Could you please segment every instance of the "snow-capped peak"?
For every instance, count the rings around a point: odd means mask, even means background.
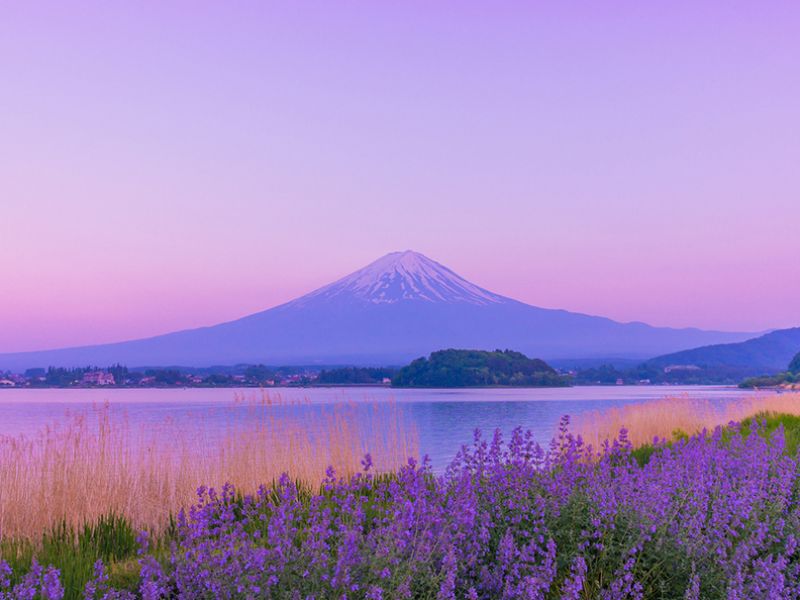
[[[299,299],[294,303],[303,304],[313,299],[350,299],[377,304],[390,304],[407,301],[419,301],[449,303],[467,303],[481,305],[505,303],[508,299],[488,291],[469,282],[446,267],[419,253],[410,250],[390,253],[359,270],[329,285],[319,289]]]

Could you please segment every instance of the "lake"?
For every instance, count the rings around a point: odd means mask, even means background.
[[[393,406],[407,426],[417,429],[421,454],[428,454],[436,471],[445,467],[462,445],[470,443],[477,427],[489,436],[497,427],[507,435],[514,427],[520,426],[533,432],[537,441],[545,445],[553,435],[562,415],[577,416],[581,413],[671,396],[687,396],[722,403],[753,393],[735,388],[703,386],[592,386],[567,388],[461,389],[398,389],[374,387],[276,388],[266,392],[283,403],[274,410],[281,412],[323,411],[343,402],[351,403],[361,410],[374,412],[382,406]],[[107,402],[113,412],[124,414],[130,424],[157,431],[160,424],[167,423],[203,428],[205,440],[213,439],[215,432],[223,432],[234,420],[247,418],[246,403],[235,403],[236,398],[258,398],[262,391],[250,388],[192,388],[188,389],[0,389],[0,436],[34,435],[46,426]]]

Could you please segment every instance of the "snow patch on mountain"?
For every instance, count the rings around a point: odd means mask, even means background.
[[[359,270],[333,283],[295,300],[291,304],[299,307],[314,301],[335,299],[366,302],[376,304],[392,304],[409,301],[419,301],[439,303],[467,303],[477,305],[499,304],[512,301],[471,283],[444,266],[421,254],[413,251],[390,253]]]

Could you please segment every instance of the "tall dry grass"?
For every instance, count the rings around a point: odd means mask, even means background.
[[[47,427],[35,437],[0,437],[0,539],[39,539],[42,533],[62,521],[78,527],[112,513],[124,516],[136,527],[159,531],[168,526],[170,515],[192,503],[199,485],[219,486],[230,481],[242,492],[254,492],[259,485],[277,480],[282,473],[312,485],[319,483],[330,465],[342,476],[361,470],[361,460],[369,451],[378,470],[393,470],[418,453],[416,432],[406,426],[397,406],[384,404],[361,405],[342,403],[325,407],[286,403],[278,396],[264,394],[260,397],[240,398],[220,417],[225,419],[224,431],[197,421],[167,421],[136,428],[126,417],[104,405]]]
[[[615,439],[622,428],[626,428],[628,439],[636,446],[652,443],[655,437],[662,439],[671,438],[675,432],[680,431],[690,435],[734,421],[740,421],[748,417],[765,412],[800,415],[800,393],[784,393],[742,398],[721,402],[691,398],[687,396],[667,398],[600,411],[591,411],[578,416],[574,421],[574,431],[582,436],[584,440],[596,447],[605,441]]]

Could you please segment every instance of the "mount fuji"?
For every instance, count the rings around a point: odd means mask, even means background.
[[[21,369],[33,367],[125,364],[129,366],[204,366],[241,363],[290,364],[397,364],[448,347],[476,349],[510,348],[543,359],[607,357],[646,358],[703,345],[743,341],[757,334],[653,327],[642,323],[621,323],[605,318],[560,310],[539,308],[483,289],[422,254],[409,251],[391,253],[347,276],[295,300],[231,322],[126,342],[53,350],[0,355],[0,369]]]

